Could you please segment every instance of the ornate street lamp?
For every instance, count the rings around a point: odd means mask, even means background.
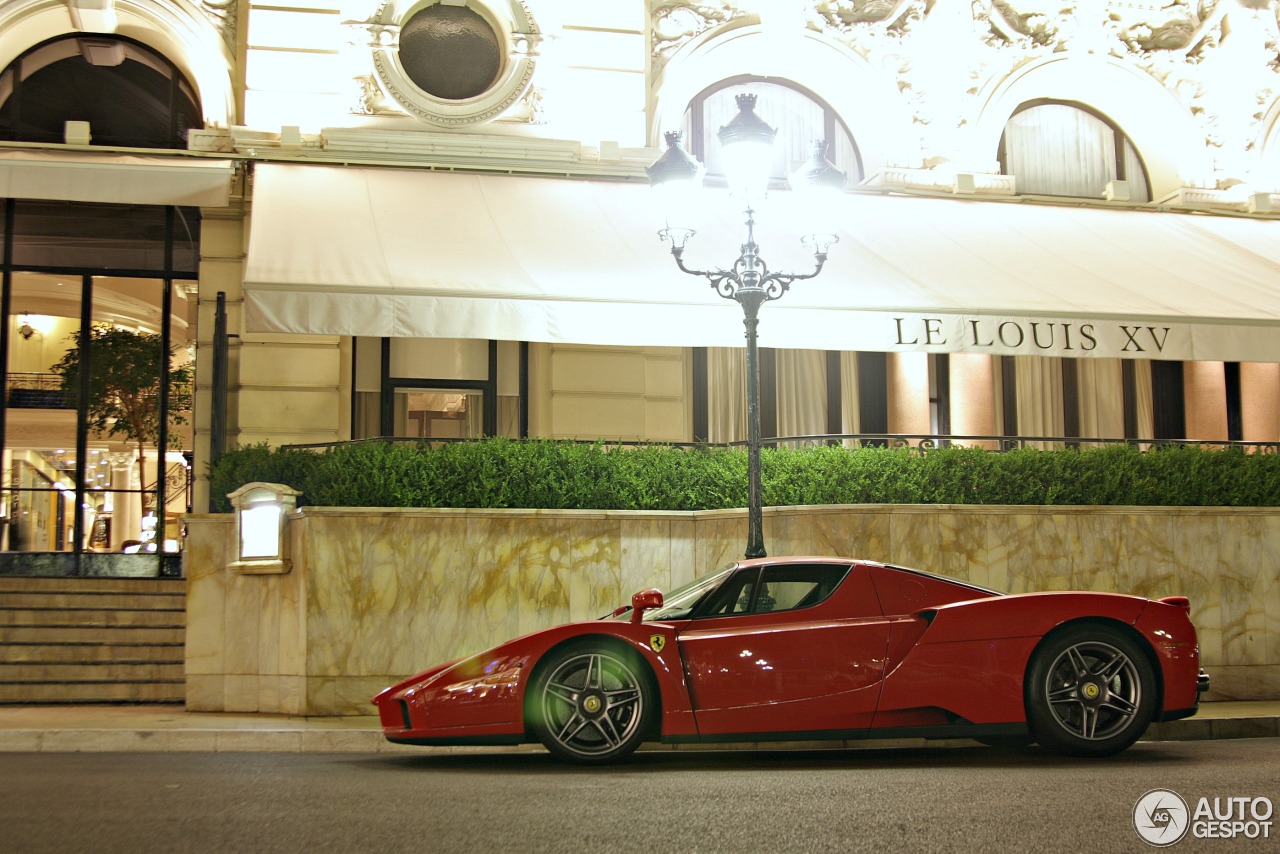
[[[810,234],[801,240],[814,254],[816,265],[809,273],[772,272],[761,257],[754,237],[755,215],[753,205],[764,197],[771,171],[772,145],[777,132],[754,113],[756,95],[743,93],[736,97],[739,113],[718,132],[725,172],[731,192],[742,200],[745,210],[746,242],[741,245],[741,254],[730,269],[699,270],[687,267],[682,258],[687,241],[696,233],[691,229],[671,226],[671,221],[658,235],[670,243],[672,255],[680,271],[706,279],[719,296],[736,301],[743,309],[747,354],[747,375],[749,510],[748,541],[745,555],[749,558],[766,556],[763,534],[760,447],[759,369],[757,339],[759,310],[762,305],[783,296],[793,282],[816,277],[824,267],[829,246],[839,240],[835,234]],[[667,133],[667,150],[648,170],[651,184],[667,193],[674,187],[700,186],[703,166],[680,147],[680,133]],[[814,144],[813,156],[789,178],[794,189],[842,186],[845,176],[824,159],[825,141]]]

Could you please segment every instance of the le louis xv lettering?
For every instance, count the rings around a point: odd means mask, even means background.
[[[1098,348],[1100,336],[1112,331],[1110,327],[1099,328],[1097,324],[1048,321],[1019,321],[969,318],[963,321],[964,344],[971,348],[998,347],[1005,349],[1090,352]],[[1116,324],[1114,330],[1118,352],[1128,353],[1163,352],[1171,327]],[[898,345],[944,346],[949,343],[943,318],[912,318],[894,317]]]

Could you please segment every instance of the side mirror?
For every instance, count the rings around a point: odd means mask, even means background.
[[[632,610],[631,623],[640,623],[645,610],[653,609],[662,607],[664,601],[662,592],[655,588],[640,591],[633,595],[631,602]]]

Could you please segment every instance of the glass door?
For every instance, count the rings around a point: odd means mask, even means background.
[[[6,223],[18,238],[6,240],[3,299],[3,356],[5,385],[0,423],[3,451],[0,529],[0,575],[179,575],[180,517],[190,509],[192,348],[188,345],[194,282],[149,271],[145,265],[181,257],[194,267],[190,239],[181,241],[188,251],[175,251],[175,209],[7,202]],[[73,260],[97,270],[119,264],[110,274],[56,265],[59,260]],[[122,229],[115,219],[132,219],[132,227]]]

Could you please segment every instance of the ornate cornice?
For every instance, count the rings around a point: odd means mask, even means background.
[[[651,61],[654,72],[659,71],[674,53],[686,44],[707,32],[735,20],[747,17],[748,12],[725,0],[709,0],[705,2],[688,2],[684,0],[655,0],[651,8],[650,45]]]

